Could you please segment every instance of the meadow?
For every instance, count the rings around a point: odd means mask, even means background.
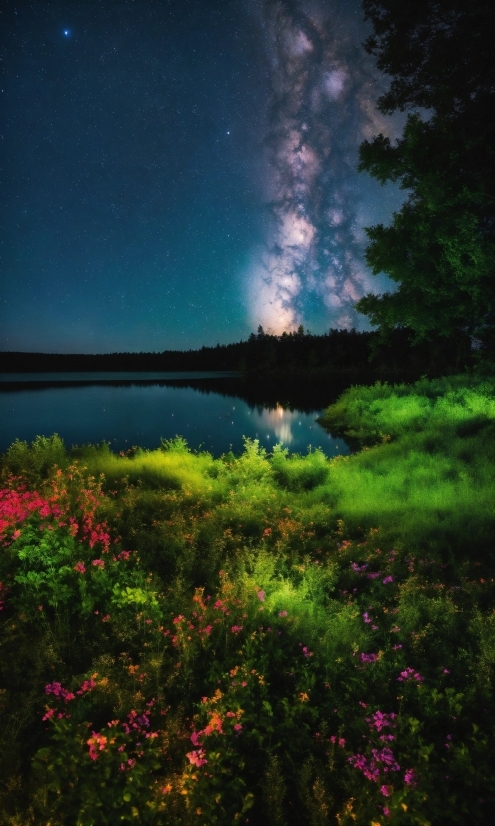
[[[10,826],[96,826],[100,824],[314,826],[444,826],[488,823],[495,799],[495,591],[493,562],[495,379],[468,374],[393,386],[351,387],[324,413],[326,427],[354,443],[355,454],[329,460],[318,449],[300,457],[277,445],[270,454],[248,439],[241,455],[192,453],[180,435],[150,451],[135,448],[116,456],[106,443],[67,449],[58,436],[38,437],[32,445],[16,441],[1,459],[0,522],[0,823]]]

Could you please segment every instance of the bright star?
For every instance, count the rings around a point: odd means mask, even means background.
[[[69,30],[64,30],[64,34],[65,36],[69,36],[70,32]]]

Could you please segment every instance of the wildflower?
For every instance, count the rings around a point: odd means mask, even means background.
[[[84,562],[79,561],[81,562],[77,562],[73,569],[74,570],[77,572],[82,574],[85,573],[86,569],[83,563]]]
[[[369,616],[368,612],[364,612],[362,616],[365,623],[371,623],[372,621],[370,617]]]
[[[234,728],[235,731],[241,731],[243,727],[242,724],[236,723],[233,728]]]
[[[81,695],[88,691],[91,691],[96,685],[96,683],[94,679],[90,679],[83,682],[80,688],[76,693],[76,694]]]
[[[282,611],[277,614],[281,617],[284,617],[288,615],[288,612],[286,611]]]
[[[409,667],[400,673],[400,676],[396,679],[399,681],[407,681],[414,680],[421,683],[424,679],[418,672],[414,672],[414,669]]]
[[[53,682],[55,683],[45,685],[45,690],[46,694],[53,694],[57,697],[61,697],[63,699],[67,701],[75,699],[75,695],[64,688],[62,686],[59,682]]]
[[[389,809],[387,807],[383,807],[383,812],[386,817],[390,817],[391,813]]]
[[[231,629],[232,634],[233,633],[237,633],[243,630],[243,626],[233,625]]]
[[[262,602],[264,602],[265,598],[265,592],[262,590],[261,590],[257,592],[258,599]]]
[[[389,584],[395,581],[393,576],[386,576],[382,581],[383,584]]]
[[[404,775],[404,784],[409,785],[414,788],[416,785],[416,775],[413,769],[407,769]]]
[[[370,728],[371,729],[376,728],[376,730],[380,732],[384,728],[388,726],[395,728],[396,726],[395,720],[397,715],[394,713],[387,714],[377,710],[371,717],[365,718]]]
[[[393,650],[398,650],[403,648],[402,644],[397,644],[392,647]]]
[[[93,731],[92,733],[92,737],[87,740],[86,742],[89,747],[89,755],[92,760],[98,759],[98,752],[105,750],[107,743],[107,737]]]
[[[299,693],[298,697],[301,702],[305,702],[309,701],[309,696],[306,692],[303,692]]]
[[[103,569],[105,566],[105,564],[103,560],[99,559],[96,559],[92,561],[92,565],[95,567],[97,567]]]
[[[208,762],[204,756],[206,753],[203,749],[200,749],[187,753],[186,756],[189,760],[191,764],[200,767]]]
[[[366,663],[372,663],[378,660],[378,655],[374,653],[367,654],[365,653],[361,653],[360,658],[361,658],[361,662]]]
[[[54,715],[55,711],[54,709],[51,709],[46,706],[46,712],[44,716],[42,718],[43,721],[45,721],[49,719]]]
[[[381,793],[385,796],[387,797],[390,796],[390,787],[385,785],[382,785],[380,789]]]

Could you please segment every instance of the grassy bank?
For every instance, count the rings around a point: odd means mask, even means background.
[[[13,444],[2,460],[0,591],[0,656],[1,750],[0,823],[15,824],[233,824],[445,824],[485,823],[494,801],[494,733],[495,595],[493,574],[495,382],[462,376],[391,387],[351,388],[324,415],[329,428],[364,446],[357,454],[328,461],[320,451],[292,457],[279,445],[270,455],[248,440],[241,456],[192,454],[180,437],[156,449],[116,456],[104,445],[66,450],[58,437]]]

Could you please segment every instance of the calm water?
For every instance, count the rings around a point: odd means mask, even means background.
[[[208,450],[217,456],[231,449],[237,454],[243,450],[243,436],[259,439],[261,445],[269,449],[279,441],[292,452],[306,453],[308,446],[319,447],[329,456],[351,453],[343,439],[334,439],[315,420],[333,399],[321,389],[312,401],[309,394],[291,393],[290,388],[247,387],[235,374],[204,373],[172,374],[109,374],[54,374],[0,374],[0,451],[4,451],[16,439],[31,441],[38,435],[60,434],[67,446],[108,441],[114,451],[124,450],[133,445],[149,448],[158,448],[161,438],[169,439],[177,435],[183,436],[191,448]]]

